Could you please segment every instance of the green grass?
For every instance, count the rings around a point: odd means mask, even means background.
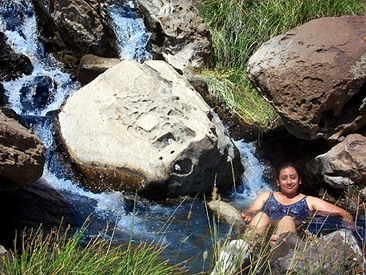
[[[92,239],[85,245],[79,245],[87,226],[87,224],[73,234],[63,233],[58,229],[45,236],[40,229],[32,235],[22,239],[20,253],[18,250],[10,251],[14,260],[5,260],[2,271],[12,275],[39,274],[86,274],[90,275],[113,274],[157,275],[174,274],[182,274],[184,273],[178,265],[169,265],[168,261],[161,261],[160,256],[165,248],[164,244],[149,244],[142,242],[138,245],[134,247],[130,244],[113,246],[111,241],[108,241],[105,235],[101,234],[97,237]]]
[[[200,0],[199,5],[199,10],[210,30],[212,37],[212,51],[210,67],[201,73],[208,79],[210,92],[215,96],[225,101],[230,108],[246,123],[257,126],[263,130],[272,129],[280,124],[280,119],[270,105],[256,93],[246,76],[246,71],[248,59],[263,43],[276,36],[316,18],[332,16],[353,15],[366,15],[366,4],[364,0],[238,0],[223,1],[219,0]]]

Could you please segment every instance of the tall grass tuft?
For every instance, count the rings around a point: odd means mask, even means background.
[[[200,12],[211,32],[213,45],[210,68],[202,73],[209,78],[209,90],[223,100],[229,99],[228,106],[243,119],[246,123],[257,126],[264,130],[278,126],[280,121],[272,107],[263,99],[258,96],[254,96],[255,92],[246,76],[246,70],[248,59],[262,44],[271,38],[316,18],[333,16],[352,15],[366,15],[366,5],[365,0],[235,0],[221,1],[217,0],[200,0],[198,5]]]
[[[167,261],[160,260],[160,256],[165,247],[163,243],[157,244],[153,244],[141,243],[135,247],[130,244],[113,246],[106,238],[105,232],[92,239],[85,245],[81,246],[80,242],[87,227],[87,222],[83,227],[70,236],[69,230],[62,234],[60,230],[56,230],[45,236],[41,229],[27,237],[23,237],[20,252],[15,249],[12,253],[13,260],[5,260],[3,267],[5,274],[23,275],[28,274],[86,274],[90,275],[113,274],[139,274],[143,275],[150,274],[154,275],[177,274],[182,274],[184,273],[178,265],[169,265]]]

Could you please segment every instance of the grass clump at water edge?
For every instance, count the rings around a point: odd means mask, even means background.
[[[106,235],[102,233],[98,236],[92,239],[85,245],[79,245],[87,226],[86,222],[83,227],[70,236],[68,229],[64,234],[60,230],[55,230],[46,236],[39,230],[27,237],[23,237],[20,252],[16,249],[11,252],[12,258],[4,258],[3,269],[4,274],[17,274],[21,275],[26,274],[97,274],[139,274],[143,275],[150,274],[154,275],[177,274],[185,274],[179,265],[169,265],[168,261],[161,261],[160,256],[165,247],[163,243],[155,244],[147,244],[142,242],[135,247],[131,246],[131,242],[127,245],[112,245],[112,241],[107,240]]]
[[[201,72],[207,80],[210,92],[228,105],[245,123],[256,126],[265,131],[275,128],[281,123],[279,117],[269,103],[259,96],[252,86],[246,75],[247,62],[250,57],[263,43],[276,36],[316,18],[324,17],[350,15],[366,15],[366,4],[364,0],[237,0],[220,1],[216,0],[199,0],[198,5],[201,14],[209,28],[212,36],[212,50],[210,67]]]

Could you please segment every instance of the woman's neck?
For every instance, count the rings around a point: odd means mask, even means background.
[[[277,192],[279,193],[283,196],[288,199],[292,199],[298,196],[300,193],[296,191],[297,192],[291,193],[286,194],[281,191]]]

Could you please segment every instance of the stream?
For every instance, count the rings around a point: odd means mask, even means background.
[[[137,244],[143,240],[161,242],[169,244],[163,255],[173,263],[191,259],[188,264],[191,272],[198,272],[208,269],[209,259],[205,262],[202,255],[206,251],[210,252],[212,245],[212,232],[210,228],[212,217],[206,213],[204,198],[191,198],[181,201],[170,201],[163,204],[146,203],[138,203],[135,207],[129,198],[119,192],[94,193],[83,188],[73,181],[72,176],[63,167],[56,155],[56,146],[52,129],[55,119],[55,114],[66,98],[79,88],[80,84],[76,82],[67,74],[61,71],[59,64],[45,53],[44,47],[39,41],[36,15],[30,2],[18,0],[0,4],[0,31],[4,32],[8,39],[8,43],[14,51],[26,55],[31,61],[34,67],[33,73],[15,80],[2,83],[8,100],[8,108],[13,109],[28,124],[44,143],[47,149],[46,155],[47,159],[44,171],[43,178],[47,183],[60,192],[67,201],[74,214],[77,227],[81,227],[83,223],[91,214],[91,223],[86,232],[88,237],[97,236],[108,224],[115,229],[108,237],[112,239],[114,243],[127,243],[131,240]],[[142,19],[138,17],[134,11],[132,2],[128,2],[121,7],[113,6],[108,11],[113,21],[113,25],[117,34],[121,59],[133,59],[141,62],[151,58],[148,48],[148,42],[150,35],[145,29]],[[255,155],[255,145],[241,140],[236,142],[245,170],[237,190],[228,195],[226,200],[239,209],[247,208],[260,192],[272,190],[263,177],[263,167]],[[224,240],[227,236],[229,227],[224,224],[219,224],[218,237]]]

